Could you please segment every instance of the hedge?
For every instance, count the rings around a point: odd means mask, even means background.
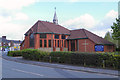
[[[26,49],[21,51],[22,53],[23,58],[26,59],[40,61],[42,61],[56,63],[72,64],[73,65],[89,66],[96,67],[109,68],[116,69],[120,69],[120,54],[118,52],[112,53],[87,53],[71,52],[49,52],[51,53],[42,51],[35,49]]]
[[[49,61],[49,59],[47,58],[49,58],[48,55],[49,57],[49,53],[47,52],[41,51],[37,49],[24,49],[26,50],[22,50],[23,55],[22,55],[24,59],[34,60],[41,61]]]
[[[22,56],[22,51],[18,50],[19,51],[9,51],[7,55],[8,56],[14,56],[12,57]]]

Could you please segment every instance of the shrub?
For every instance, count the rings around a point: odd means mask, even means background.
[[[9,51],[7,55],[10,56],[17,57],[18,56],[22,56],[22,51],[18,50],[19,51]]]
[[[22,50],[23,55],[22,55],[24,59],[27,59],[41,61],[45,61],[48,60],[43,58],[47,58],[49,55],[49,53],[47,52],[41,51],[37,49],[24,49],[26,50]]]
[[[22,55],[24,59],[26,59],[40,61],[50,62],[59,63],[71,64],[76,65],[88,66],[97,67],[102,67],[104,68],[108,67],[106,68],[120,69],[120,54],[119,52],[105,53],[87,53],[83,52],[85,53],[73,52],[49,52],[51,53],[47,52],[41,51],[37,49],[24,49],[26,50],[18,51],[10,51],[8,52],[8,56],[20,56]]]

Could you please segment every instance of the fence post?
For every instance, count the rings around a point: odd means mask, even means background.
[[[105,68],[105,61],[103,59],[103,68]]]
[[[86,63],[84,58],[84,66],[86,66]]]
[[[49,62],[51,63],[51,55],[49,58]]]
[[[58,62],[59,64],[59,58],[61,57],[57,57]]]

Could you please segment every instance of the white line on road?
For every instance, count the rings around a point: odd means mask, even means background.
[[[19,72],[21,72],[31,74],[39,76],[45,76],[37,73],[36,73],[25,71],[18,69],[11,69]]]

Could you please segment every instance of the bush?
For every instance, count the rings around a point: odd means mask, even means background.
[[[50,54],[51,58],[51,62],[65,63],[69,64],[80,65],[85,66],[100,67],[104,67],[102,68],[108,67],[106,68],[120,69],[120,56],[118,53],[116,56],[116,53],[83,53],[69,52],[51,52]]]
[[[10,56],[17,57],[18,56],[22,56],[22,51],[9,51],[7,55]]]
[[[22,55],[24,59],[34,60],[41,61],[45,61],[48,60],[43,58],[47,58],[49,55],[49,53],[47,52],[41,51],[37,49],[24,49],[26,50],[22,50],[23,55]]]
[[[41,51],[37,49],[24,49],[26,50],[18,51],[10,51],[8,52],[8,56],[20,56],[22,55],[24,59],[26,59],[40,61],[50,62],[59,63],[71,64],[76,65],[88,66],[97,67],[109,68],[116,69],[120,69],[120,54],[119,52],[103,53],[87,53],[71,52],[49,52],[51,53],[47,52]]]

